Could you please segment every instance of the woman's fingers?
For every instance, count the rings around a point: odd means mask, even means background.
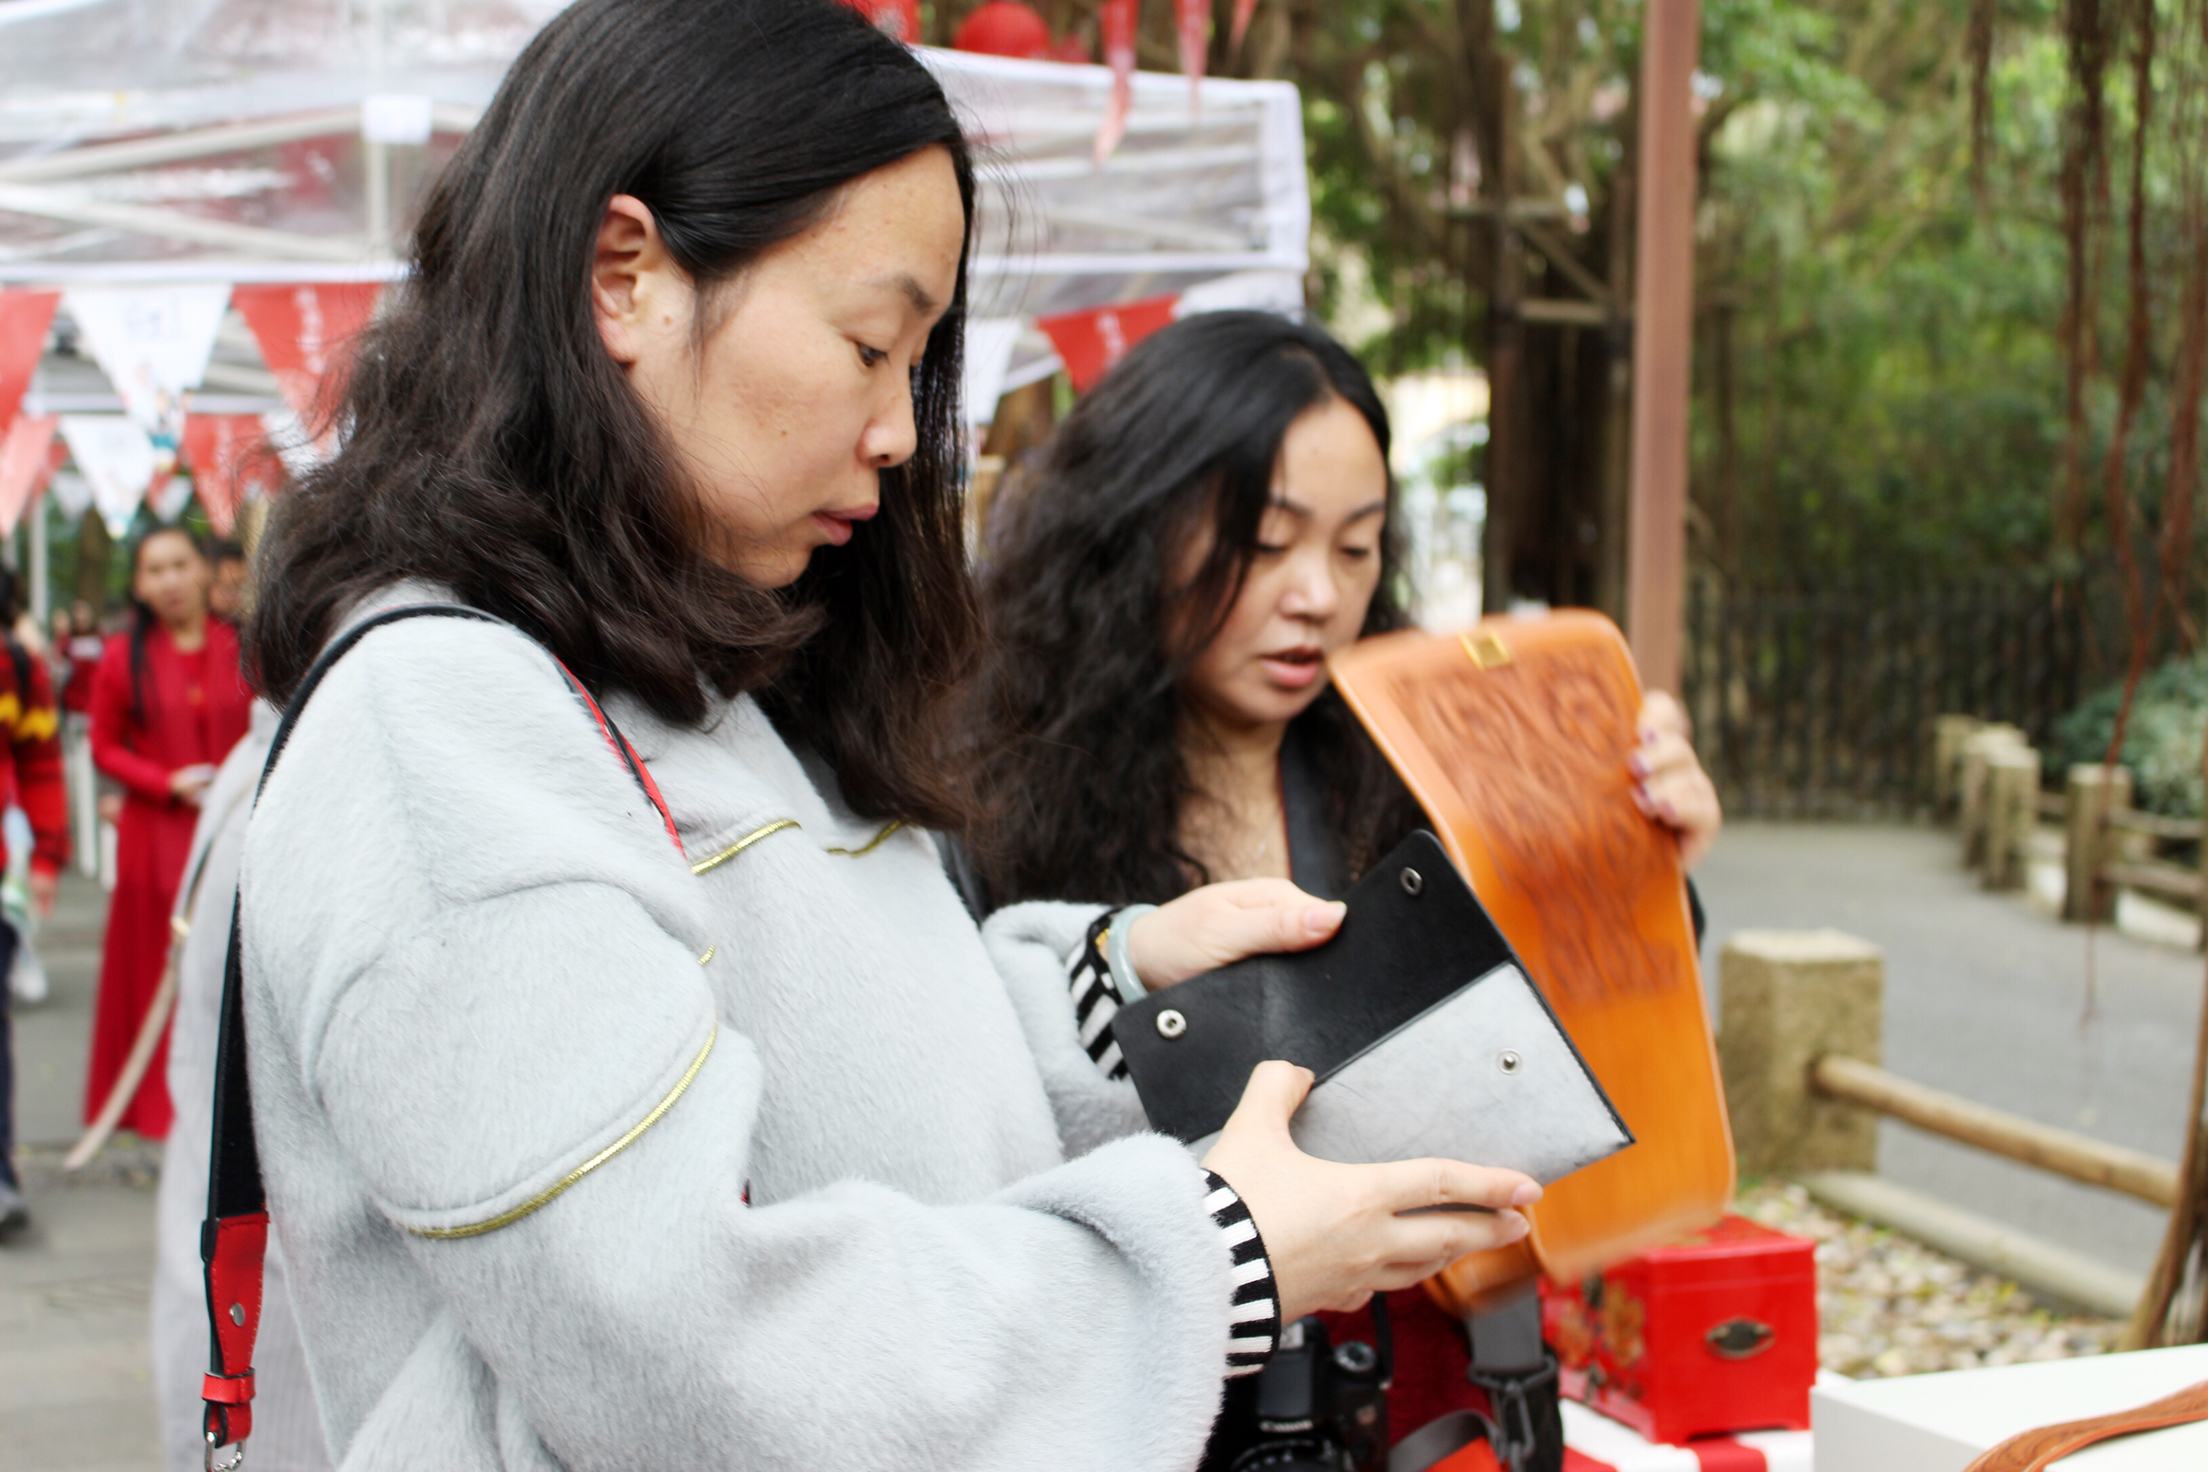
[[[1283,879],[1252,879],[1209,885],[1196,889],[1137,919],[1128,938],[1129,952],[1144,987],[1155,990],[1252,955],[1307,949],[1332,937],[1346,910],[1342,903],[1321,901]]]
[[[1493,1210],[1530,1205],[1540,1199],[1543,1188],[1521,1172],[1442,1159],[1421,1159],[1368,1167],[1375,1172],[1381,1207],[1393,1213],[1444,1207],[1475,1207]]]
[[[1275,1060],[1254,1069],[1237,1108],[1203,1162],[1241,1194],[1267,1247],[1283,1314],[1290,1320],[1314,1309],[1353,1307],[1371,1292],[1413,1283],[1464,1255],[1516,1241],[1530,1229],[1521,1209],[1540,1199],[1541,1187],[1520,1172],[1439,1159],[1350,1166],[1317,1159],[1299,1150],[1289,1132],[1290,1120],[1313,1086],[1311,1071]]]
[[[1722,822],[1722,810],[1715,788],[1691,746],[1685,714],[1668,695],[1654,691],[1644,704],[1640,728],[1641,742],[1626,758],[1634,778],[1633,801],[1644,814],[1678,831],[1683,865],[1691,870],[1714,843]]]
[[[1304,1101],[1315,1081],[1315,1075],[1311,1070],[1279,1060],[1262,1062],[1253,1070],[1238,1107],[1225,1129],[1258,1128],[1287,1137],[1291,1117]]]

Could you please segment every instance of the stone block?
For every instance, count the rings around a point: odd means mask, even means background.
[[[1718,1046],[1739,1172],[1744,1177],[1825,1169],[1875,1170],[1877,1120],[1870,1112],[1813,1094],[1808,1069],[1822,1055],[1834,1052],[1875,1064],[1880,1062],[1884,965],[1882,952],[1866,940],[1834,931],[1742,931],[1727,941],[1721,956],[1722,1018]]]
[[[2106,816],[2114,809],[2131,807],[2133,779],[2128,768],[2090,763],[2073,765],[2067,775],[2066,866],[2063,918],[2071,921],[2104,923],[2114,918],[2115,887],[2099,878],[2099,868],[2116,855],[2118,847]]]
[[[2038,823],[2037,800],[2041,769],[2040,755],[2029,747],[2003,747],[1987,754],[1985,776],[1985,851],[1980,881],[1987,890],[2016,890],[2025,887],[2028,877],[2029,843]]]

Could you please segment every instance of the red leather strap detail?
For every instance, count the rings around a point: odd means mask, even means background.
[[[563,663],[555,660],[573,690],[594,718],[609,746],[632,770],[659,814],[678,853],[687,859],[686,851],[671,813],[651,773],[624,737],[619,735],[587,688]]]
[[[213,1241],[203,1244],[210,1321],[218,1363],[203,1380],[206,1430],[214,1432],[217,1446],[244,1440],[250,1433],[250,1400],[254,1391],[252,1361],[262,1307],[263,1270],[269,1219],[265,1211],[219,1219],[208,1225]]]
[[[240,1405],[251,1401],[255,1392],[254,1373],[249,1370],[242,1375],[228,1376],[209,1373],[203,1377],[202,1401],[229,1405]]]
[[[215,1446],[223,1446],[246,1441],[251,1436],[251,1409],[249,1403],[242,1403],[226,1406],[219,1403],[206,1403],[203,1432],[213,1432]]]

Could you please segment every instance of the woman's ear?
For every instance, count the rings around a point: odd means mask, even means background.
[[[626,194],[610,199],[596,238],[591,277],[592,310],[603,343],[612,358],[627,368],[646,353],[648,341],[676,323],[667,299],[682,274],[667,252],[650,209],[639,200]]]

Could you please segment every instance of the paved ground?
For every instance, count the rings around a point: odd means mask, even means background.
[[[2086,937],[2020,898],[1983,895],[1960,869],[1952,833],[1905,827],[1734,824],[1699,876],[1711,918],[1711,956],[1733,930],[1835,926],[1885,946],[1889,965],[1884,1061],[1895,1071],[2010,1110],[2173,1158],[2178,1148],[2203,976],[2202,960],[2185,949],[2102,930],[2094,943],[2099,1005],[2085,1018]],[[101,904],[96,888],[72,877],[60,915],[40,939],[55,983],[52,1001],[16,1013],[22,1137],[30,1146],[37,1229],[0,1249],[0,1472],[152,1472],[158,1465],[147,1365],[146,1317],[153,1207],[144,1152],[122,1151],[90,1184],[59,1184],[51,1164],[76,1130]],[[1899,1181],[2138,1271],[2155,1251],[2162,1220],[2147,1207],[1887,1125],[1881,1139],[1881,1170]]]
[[[0,1472],[154,1472],[159,1463],[149,1370],[147,1318],[153,1237],[152,1151],[125,1148],[94,1164],[88,1182],[63,1184],[54,1166],[76,1130],[104,901],[95,884],[70,875],[57,914],[38,938],[54,989],[48,1002],[15,1011],[19,1129],[34,1217],[33,1229],[0,1245]]]
[[[1887,951],[1885,1066],[1900,1074],[2020,1114],[2174,1160],[2179,1152],[2203,988],[2204,960],[2186,949],[2100,928],[2089,943],[2098,999],[2087,1016],[2088,935],[2082,927],[2062,925],[2025,897],[1985,895],[1961,866],[1953,832],[1881,825],[1731,824],[1697,877],[1710,914],[1710,972],[1715,982],[1717,949],[1730,932],[1752,928],[1838,928],[1876,942]],[[2164,1214],[2139,1202],[2067,1181],[1887,1122],[1880,1137],[1880,1171],[1899,1182],[2129,1269],[2145,1272],[2159,1244]]]

